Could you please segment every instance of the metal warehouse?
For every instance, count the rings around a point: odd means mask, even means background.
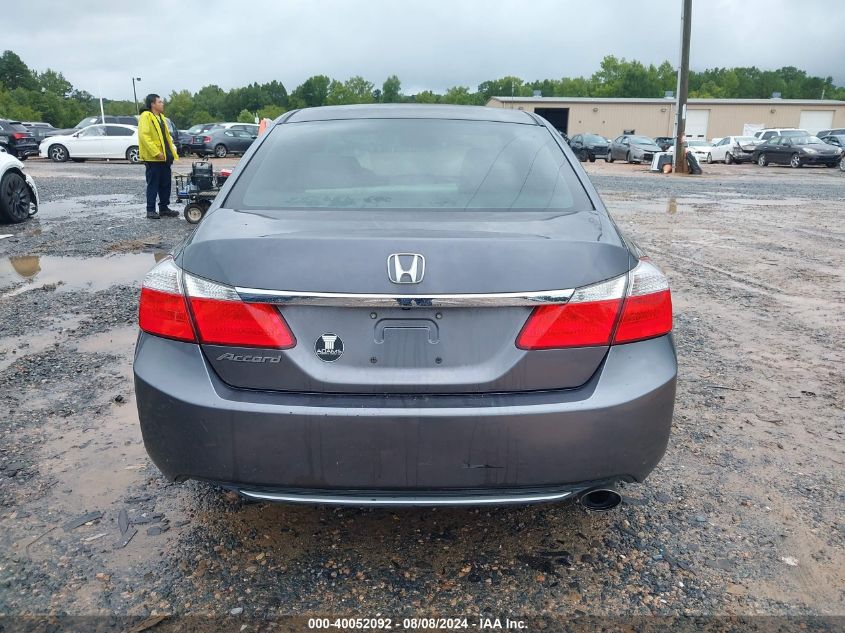
[[[545,118],[565,134],[595,133],[614,138],[628,129],[651,137],[672,135],[675,115],[675,100],[668,98],[577,98],[554,97],[498,97],[490,98],[486,106],[518,109],[533,112]],[[686,131],[689,138],[709,138],[746,134],[762,127],[796,127],[805,129],[814,134],[822,129],[845,128],[845,101],[831,100],[800,100],[774,98],[770,99],[688,99]]]

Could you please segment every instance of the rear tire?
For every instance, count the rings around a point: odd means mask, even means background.
[[[767,159],[765,153],[760,153],[757,159],[757,164],[761,167],[765,167],[769,164]]]
[[[26,161],[29,157],[28,153],[24,155],[20,155],[16,157],[21,161]]]
[[[214,155],[218,158],[225,158],[228,152],[226,146],[222,144],[217,144],[214,149]]]
[[[126,155],[126,159],[132,164],[137,164],[140,162],[139,149],[137,146],[133,146],[127,149]]]
[[[844,157],[840,160],[839,165],[839,169],[843,172],[845,172],[845,157]]]
[[[51,160],[55,162],[66,162],[70,157],[68,150],[63,145],[57,144],[51,146],[48,150],[48,155]]]
[[[708,152],[707,156],[706,157],[706,162],[707,164],[711,164],[713,163],[712,154]]]
[[[793,153],[790,159],[790,166],[794,168],[799,168],[803,166],[799,153]]]
[[[590,155],[589,158],[589,162],[594,163],[596,161],[596,157],[594,155]]]
[[[24,177],[15,172],[7,172],[0,181],[0,220],[14,224],[25,221],[29,217],[32,198],[31,193]]]
[[[605,158],[606,162],[611,163],[615,162],[611,151],[609,149],[607,154]]]
[[[734,163],[732,154],[730,152],[726,152],[724,160],[725,165],[726,164],[730,164]]]
[[[633,161],[631,161],[630,152],[628,152],[626,153],[626,157],[625,159],[628,164],[629,164]]]

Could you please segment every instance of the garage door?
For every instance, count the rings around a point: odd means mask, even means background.
[[[687,109],[686,130],[686,136],[689,138],[706,139],[709,116],[709,110],[697,109],[699,110]]]
[[[820,130],[833,128],[833,123],[834,111],[830,110],[802,110],[800,114],[800,119],[799,128],[806,130],[811,134],[815,134]]]

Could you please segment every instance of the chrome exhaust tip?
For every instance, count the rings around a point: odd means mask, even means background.
[[[595,488],[580,495],[579,500],[580,504],[587,510],[597,512],[605,512],[615,508],[621,503],[622,498],[618,491],[612,488]]]

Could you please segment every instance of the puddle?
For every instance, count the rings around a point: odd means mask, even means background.
[[[5,289],[25,281],[24,285],[0,296],[5,297],[14,296],[30,290],[52,284],[56,284],[59,291],[83,290],[92,292],[106,289],[114,285],[139,285],[144,276],[162,256],[159,252],[158,253],[126,254],[95,258],[44,256],[17,256],[0,259],[0,289]]]
[[[71,218],[92,213],[99,213],[110,216],[127,217],[140,214],[144,206],[137,194],[106,194],[76,197],[67,199],[42,202],[37,217],[43,219]]]

